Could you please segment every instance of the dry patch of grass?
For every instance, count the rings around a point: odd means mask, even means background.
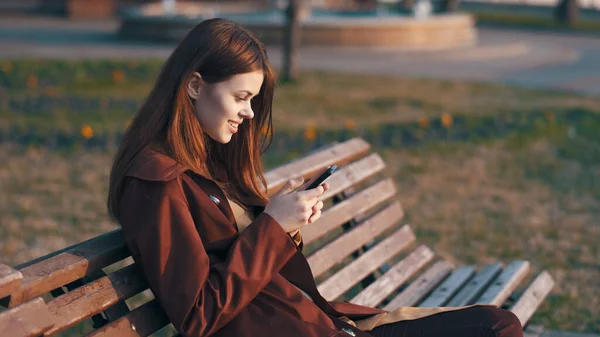
[[[597,243],[600,238],[600,208],[600,165],[587,166],[574,159],[565,159],[560,156],[560,146],[547,139],[537,139],[522,144],[517,150],[510,141],[502,140],[483,145],[467,144],[444,146],[407,151],[403,150],[385,152],[386,161],[391,164],[387,171],[395,176],[399,187],[399,198],[406,211],[406,222],[412,225],[421,241],[433,247],[436,253],[460,264],[483,264],[516,259],[526,259],[532,262],[533,275],[547,268],[556,281],[555,289],[532,320],[552,328],[582,331],[600,331],[600,250]]]
[[[381,151],[388,165],[387,173],[395,177],[399,191],[398,198],[405,208],[406,216],[404,223],[410,223],[416,232],[419,241],[432,247],[437,254],[459,264],[482,264],[526,258],[532,262],[532,275],[547,268],[558,284],[532,321],[553,328],[593,332],[600,332],[600,249],[597,242],[600,237],[600,160],[580,140],[541,135],[521,139],[496,140],[478,144],[441,144],[411,149],[398,149]],[[0,255],[3,262],[12,266],[115,228],[106,218],[105,204],[111,155],[104,152],[88,153],[75,152],[64,154],[0,145],[0,189]]]
[[[110,154],[102,153],[78,153],[62,154],[36,149],[27,150],[3,144],[0,148],[0,162],[4,163],[0,168],[0,254],[3,263],[13,265],[23,262],[116,228],[106,217],[105,203],[108,184],[108,176],[111,160]]]

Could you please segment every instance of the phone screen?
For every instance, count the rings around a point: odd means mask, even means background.
[[[303,190],[309,190],[317,187],[323,183],[331,174],[336,171],[338,167],[334,164],[335,165],[330,166],[321,174],[315,178],[311,180],[311,181],[308,186]]]

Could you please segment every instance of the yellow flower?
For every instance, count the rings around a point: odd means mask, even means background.
[[[119,69],[115,70],[114,70],[112,74],[112,78],[114,82],[119,83],[123,82],[124,78],[124,74],[123,70]]]
[[[44,91],[45,94],[50,97],[56,97],[58,94],[58,90],[57,88],[52,86],[49,86],[45,88]]]
[[[30,75],[27,80],[27,87],[31,89],[35,89],[37,87],[38,83],[38,79],[34,75]]]
[[[441,118],[442,125],[447,128],[448,128],[452,125],[453,121],[452,116],[448,113],[444,113]]]
[[[346,120],[344,124],[345,128],[348,130],[354,130],[356,127],[356,122],[353,120]]]
[[[425,128],[429,126],[429,121],[427,117],[421,117],[418,122],[419,127],[421,128]]]
[[[84,125],[81,129],[81,133],[84,138],[89,139],[93,137],[94,133],[93,129],[88,125]]]
[[[314,140],[316,137],[316,129],[314,125],[309,125],[305,131],[304,134],[305,138],[309,140]]]

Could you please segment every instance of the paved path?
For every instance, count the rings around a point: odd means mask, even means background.
[[[476,46],[450,50],[428,52],[404,50],[396,48],[303,48],[300,59],[301,66],[306,69],[335,70],[352,72],[448,79],[457,79],[512,84],[534,87],[562,89],[600,95],[600,37],[581,36],[557,33],[535,33],[522,31],[485,28],[479,30],[479,40]],[[174,46],[165,44],[133,43],[119,40],[116,35],[119,25],[117,21],[101,22],[83,22],[44,17],[24,16],[0,16],[0,58],[38,57],[59,58],[96,58],[113,57],[118,58],[167,57]],[[276,66],[280,64],[281,54],[279,47],[269,47],[271,58]]]

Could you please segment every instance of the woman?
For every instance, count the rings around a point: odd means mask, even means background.
[[[292,337],[351,336],[523,336],[518,319],[510,312],[492,307],[473,307],[394,322],[365,330],[364,321],[390,322],[386,312],[345,302],[327,302],[318,292],[307,262],[301,252],[302,246],[299,229],[319,219],[323,205],[319,198],[327,189],[326,185],[307,191],[297,190],[303,180],[292,180],[268,200],[264,189],[266,185],[259,156],[272,139],[271,113],[275,78],[262,44],[245,29],[227,20],[213,19],[201,23],[188,34],[165,63],[154,88],[129,127],[111,170],[108,209],[112,217],[121,224],[126,241],[134,259],[172,323],[183,336],[288,336]]]

